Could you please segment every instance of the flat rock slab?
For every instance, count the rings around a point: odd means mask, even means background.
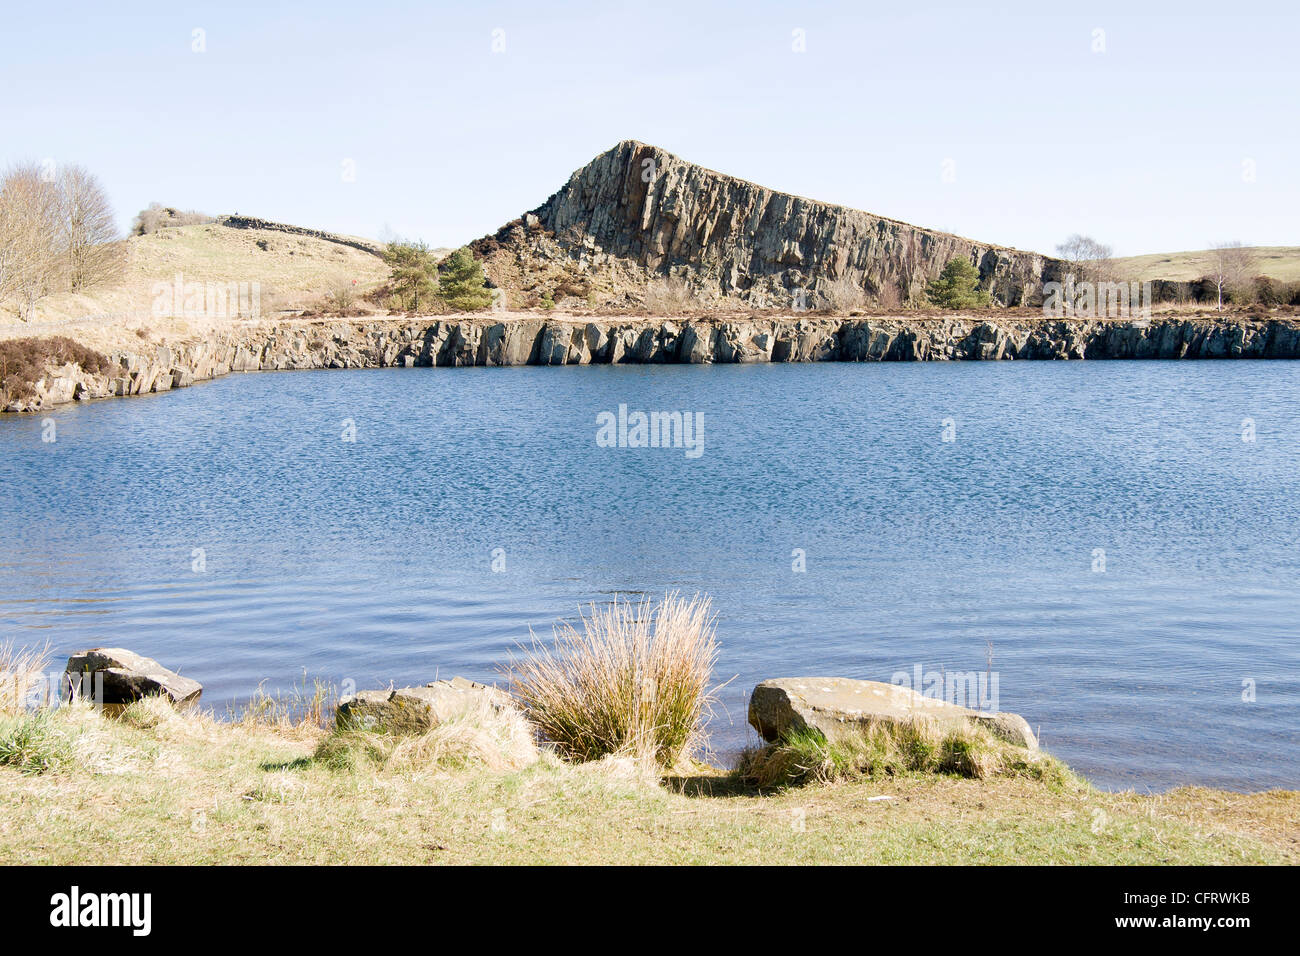
[[[496,711],[515,706],[510,696],[501,690],[458,677],[448,680],[439,680],[420,687],[410,687],[391,690],[369,690],[342,697],[336,710],[336,725],[341,729],[361,729],[401,735],[424,733],[444,722],[481,707],[487,707]]]
[[[201,683],[171,671],[152,659],[121,648],[95,648],[74,654],[68,660],[65,675],[68,687],[76,696],[107,705],[123,705],[151,696],[161,696],[177,707],[191,706],[199,700],[202,690]],[[102,698],[98,695],[102,680]]]
[[[1002,740],[1032,750],[1038,750],[1037,741],[1025,719],[1015,714],[976,711],[924,695],[910,688],[888,683],[829,677],[801,677],[765,680],[752,693],[749,708],[749,723],[770,743],[789,733],[813,728],[830,737],[861,729],[872,723],[900,723],[922,717],[931,718],[945,726],[977,725]]]

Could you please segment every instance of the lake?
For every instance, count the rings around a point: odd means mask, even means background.
[[[50,644],[58,656],[91,645],[128,646],[203,682],[205,703],[221,712],[259,687],[288,688],[307,674],[365,689],[459,675],[492,682],[518,641],[617,593],[708,592],[718,613],[722,694],[708,731],[720,760],[757,738],[746,726],[747,693],[759,679],[824,674],[889,681],[895,673],[995,674],[999,709],[1023,713],[1046,747],[1102,787],[1158,789],[1189,782],[1244,790],[1300,786],[1300,363],[1119,361],[342,370],[235,375],[167,394],[60,408],[41,416],[0,416],[0,639]],[[597,417],[677,410],[700,418],[700,453],[597,443]]]

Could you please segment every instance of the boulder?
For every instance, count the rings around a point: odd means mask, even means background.
[[[1031,750],[1038,750],[1037,741],[1024,718],[1014,714],[976,711],[924,695],[907,687],[888,683],[840,678],[803,677],[767,680],[759,684],[752,693],[749,708],[749,723],[768,741],[775,741],[788,732],[814,728],[830,738],[877,722],[902,723],[923,716],[951,726],[978,725],[1000,739]]]
[[[504,691],[459,677],[448,680],[439,680],[420,687],[363,691],[341,698],[336,711],[336,725],[341,729],[364,729],[402,735],[423,733],[448,720],[484,706],[498,712],[514,706],[512,699]]]
[[[191,706],[199,700],[202,690],[200,683],[169,670],[154,660],[121,648],[95,648],[74,654],[69,658],[65,673],[66,685],[70,692],[99,704],[122,705],[151,696],[161,696],[180,708]],[[102,677],[102,700],[98,697]]]

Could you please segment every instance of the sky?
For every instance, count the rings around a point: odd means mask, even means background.
[[[1129,3],[675,2],[396,3],[387,1],[56,2],[6,4],[0,33],[0,166],[27,160],[82,164],[104,183],[123,227],[150,201],[216,214],[233,212],[373,238],[420,238],[436,246],[463,245],[540,204],[591,158],[626,138],[649,142],[690,161],[777,189],[991,242],[1049,253],[1071,232],[1091,235],[1123,255],[1195,249],[1233,238],[1254,245],[1300,245],[1300,3]]]

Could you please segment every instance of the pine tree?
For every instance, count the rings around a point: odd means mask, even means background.
[[[394,241],[388,243],[383,252],[383,259],[391,268],[390,280],[393,285],[395,299],[402,310],[418,312],[422,300],[429,305],[438,287],[437,281],[438,269],[431,251],[425,243]]]
[[[970,262],[963,258],[955,258],[948,261],[939,278],[929,284],[926,291],[927,296],[933,303],[942,307],[956,309],[981,307],[989,305],[990,299],[987,292],[979,288],[980,275]]]
[[[493,298],[491,291],[487,286],[483,270],[468,247],[462,247],[451,254],[441,263],[440,296],[447,305],[457,311],[473,311],[485,308],[492,304]]]

